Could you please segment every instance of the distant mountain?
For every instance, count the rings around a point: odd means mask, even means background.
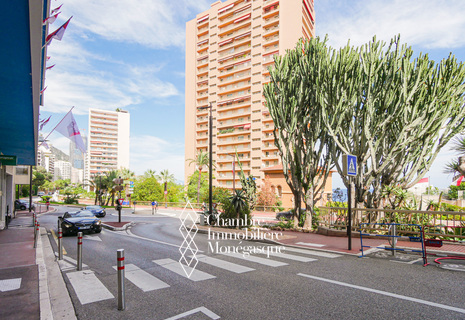
[[[56,156],[55,157],[56,160],[67,161],[69,162],[69,155],[65,154],[64,152],[53,146],[50,147],[52,153]]]

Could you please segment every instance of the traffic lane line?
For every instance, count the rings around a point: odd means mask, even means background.
[[[465,314],[465,309],[455,307],[433,302],[415,298],[401,295],[380,290],[360,286],[342,282],[324,278],[308,275],[309,274],[298,273],[297,275],[308,278],[338,285],[360,290],[379,294],[395,298],[404,300],[418,303],[443,309],[457,312]]]

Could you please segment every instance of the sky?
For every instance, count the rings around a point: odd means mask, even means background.
[[[88,128],[88,108],[112,110],[119,108],[129,111],[131,119],[130,138],[130,169],[139,175],[150,169],[160,171],[167,169],[180,181],[184,181],[184,125],[185,23],[210,7],[214,0],[140,0],[136,2],[117,0],[50,0],[52,9],[63,3],[59,17],[50,27],[50,33],[73,16],[61,42],[54,39],[48,47],[48,66],[55,66],[46,72],[44,103],[40,112],[40,119],[52,117],[41,133],[46,136],[74,105],[73,112],[81,132],[86,136]],[[316,35],[322,37],[328,35],[330,45],[336,48],[346,45],[349,40],[351,45],[361,45],[371,40],[375,34],[378,39],[388,42],[394,36],[400,34],[402,42],[412,46],[415,56],[421,52],[429,54],[430,59],[437,61],[447,57],[452,52],[459,61],[465,61],[465,1],[459,0],[364,0],[315,0]],[[452,174],[443,174],[444,164],[458,156],[447,145],[440,153],[427,174],[432,185],[444,189],[452,182]],[[49,138],[51,144],[69,154],[69,140],[57,133],[52,133]],[[342,180],[335,175],[332,188],[343,187]]]

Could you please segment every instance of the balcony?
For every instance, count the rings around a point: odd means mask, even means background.
[[[279,24],[277,24],[271,27],[265,28],[264,27],[263,35],[264,37],[268,37],[274,34],[279,33]]]
[[[230,130],[234,131],[235,128],[244,127],[246,129],[250,129],[250,116],[246,117],[242,116],[239,115],[236,119],[231,119],[218,121],[218,123],[217,127],[220,131],[224,131],[221,133],[228,133],[221,129],[226,127],[227,128],[234,127],[234,128],[230,129],[225,129],[226,131]]]
[[[220,39],[228,38],[236,36],[236,37],[242,35],[240,34],[245,33],[250,30],[251,30],[251,28],[250,24],[247,24],[243,26],[230,32],[226,34],[222,35],[219,36]]]
[[[271,17],[278,14],[279,12],[279,1],[276,1],[276,2],[269,4],[263,7],[263,15],[262,15],[264,19]]]
[[[232,72],[236,72],[241,70],[246,69],[251,67],[251,61],[249,60],[245,60],[247,61],[243,61],[232,64],[227,66],[221,67],[220,72],[220,77],[223,75],[227,74],[231,74]]]
[[[231,13],[230,9],[223,12],[219,13],[219,18],[220,22],[219,26],[220,28],[232,21],[230,20],[236,19],[241,16],[250,12],[251,12],[251,4],[250,4],[240,8],[239,8]],[[226,16],[226,13],[230,13],[228,14]]]
[[[221,85],[225,85],[236,81],[241,81],[239,80],[250,78],[251,74],[250,70],[248,70],[246,71],[234,73],[230,75],[219,78],[220,82]]]
[[[221,51],[218,56],[220,58],[233,54],[236,52],[247,51],[248,48],[249,50],[251,46],[250,43],[247,43],[243,45],[238,45],[234,47]]]
[[[220,100],[218,104],[226,101],[232,99],[238,98],[251,93],[251,91],[249,88],[248,90],[244,90],[233,93],[226,94],[222,95],[218,94],[219,100]]]
[[[227,100],[220,102],[217,104],[220,110],[225,111],[229,110],[236,109],[243,106],[249,106],[251,105],[250,96],[246,96],[242,97],[236,98],[229,100]]]
[[[224,120],[226,119],[233,118],[240,115],[246,115],[250,114],[250,107],[246,107],[248,108],[235,109],[224,112],[219,111],[218,114],[218,119]]]
[[[242,81],[224,86],[220,87],[219,86],[218,94],[223,94],[230,93],[243,90],[242,91],[246,90],[250,87],[251,83],[251,81],[249,80],[247,81]]]

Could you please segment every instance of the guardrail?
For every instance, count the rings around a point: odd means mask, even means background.
[[[352,208],[352,231],[358,231],[361,224],[369,224],[363,229],[369,229],[371,233],[387,234],[388,230],[381,224],[388,223],[417,224],[423,226],[425,234],[429,238],[440,238],[451,241],[465,242],[465,212],[438,211],[402,210],[382,209]],[[330,229],[347,230],[347,208],[335,207],[319,207],[320,211],[319,221],[319,225]],[[398,233],[408,235],[419,233],[408,225],[397,230]]]

